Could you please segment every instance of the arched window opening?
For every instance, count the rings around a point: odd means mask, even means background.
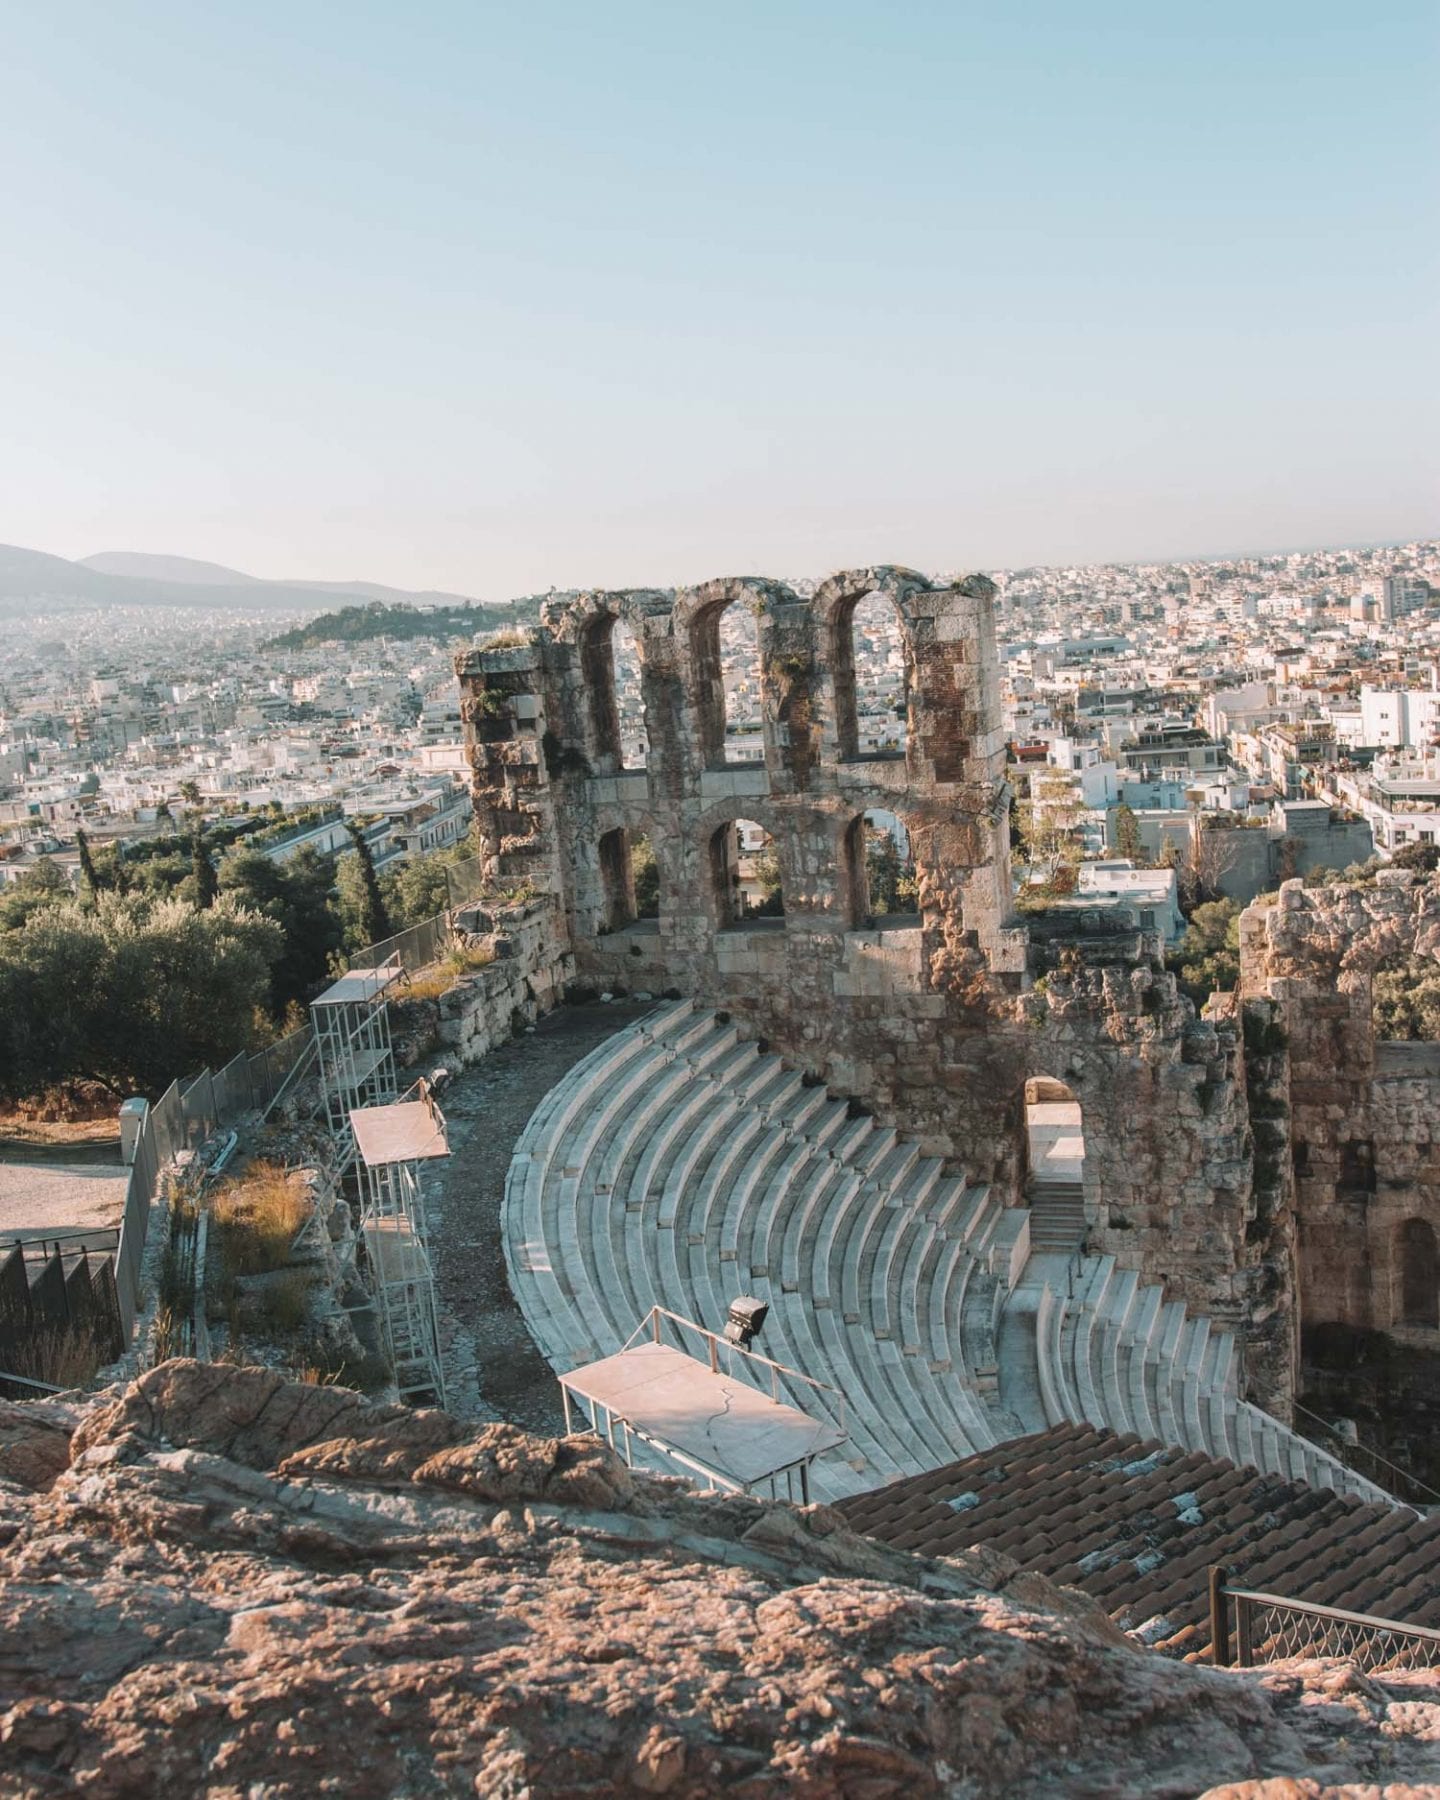
[[[598,844],[603,910],[601,931],[614,932],[659,919],[659,869],[649,834],[617,828],[602,835]]]
[[[783,919],[784,907],[778,859],[771,834],[755,821],[740,819],[720,827],[712,836],[710,851],[717,915],[722,926],[777,924]]]
[[[875,591],[841,607],[835,615],[832,656],[840,755],[847,760],[878,760],[904,756],[908,736],[909,680],[906,641],[898,608],[885,595]]]
[[[606,933],[622,930],[636,917],[636,900],[631,854],[625,830],[618,828],[605,833],[598,842],[598,853],[603,909],[600,929]]]
[[[652,842],[648,834],[643,832],[629,834],[629,846],[636,921],[658,920],[660,889],[659,868]]]
[[[877,925],[911,925],[917,920],[919,910],[917,881],[912,848],[906,827],[897,816],[882,809],[872,809],[863,816],[864,871],[867,918]]]
[[[615,624],[613,615],[601,614],[585,625],[579,643],[581,676],[588,708],[592,748],[592,765],[597,773],[614,773],[621,765],[621,737],[612,642]]]
[[[714,768],[763,762],[764,754],[757,616],[753,606],[743,601],[713,607],[697,616],[693,630],[693,648],[697,681],[700,735],[707,767]]]
[[[1084,1191],[1085,1146],[1082,1110],[1078,1099],[1068,1085],[1047,1077],[1033,1077],[1026,1082],[1024,1092],[1025,1154],[1026,1171],[1025,1195],[1031,1214],[1031,1246],[1036,1252],[1070,1251],[1080,1246],[1085,1234]]]
[[[1440,1328],[1440,1248],[1434,1228],[1425,1220],[1410,1217],[1397,1227],[1395,1241],[1395,1256],[1399,1271],[1400,1303],[1398,1322],[1403,1325],[1434,1329]]]
[[[612,675],[617,711],[620,767],[629,770],[645,769],[648,759],[648,740],[644,715],[640,660],[633,633],[623,620],[616,620],[611,638]]]

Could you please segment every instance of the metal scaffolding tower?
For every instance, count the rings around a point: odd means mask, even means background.
[[[433,1272],[428,1247],[420,1164],[449,1154],[444,1117],[423,1080],[398,1102],[354,1109],[348,1118],[359,1162],[362,1206],[360,1233],[365,1252],[366,1280],[376,1298],[380,1326],[401,1397],[432,1394],[436,1405],[446,1405]]]
[[[386,1104],[396,1098],[398,1088],[385,995],[403,973],[399,959],[375,967],[354,969],[341,977],[311,1004],[311,1018],[328,1126],[339,1147],[341,1172],[349,1168],[356,1152],[349,1118],[355,1109]]]

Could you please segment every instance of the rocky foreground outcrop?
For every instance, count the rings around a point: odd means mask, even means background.
[[[1135,1648],[1086,1600],[987,1552],[928,1562],[853,1537],[832,1512],[699,1496],[677,1483],[633,1475],[593,1439],[540,1440],[503,1425],[471,1433],[444,1414],[373,1406],[342,1390],[288,1383],[273,1373],[175,1361],[88,1407],[0,1408],[0,1794],[128,1796],[535,1796],[901,1796],[1301,1795],[1439,1793],[1440,1677],[1376,1681],[1339,1665],[1290,1665],[1248,1676],[1173,1664]]]

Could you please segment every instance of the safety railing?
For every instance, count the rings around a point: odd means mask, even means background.
[[[765,1370],[769,1375],[747,1375],[749,1384],[767,1391],[772,1400],[779,1401],[781,1380],[831,1395],[840,1431],[847,1431],[844,1393],[837,1388],[738,1344],[659,1305],[651,1308],[623,1345],[622,1350],[629,1349],[645,1337],[658,1344],[664,1341],[667,1326],[677,1341],[676,1348],[685,1349],[686,1335],[704,1340],[711,1373],[719,1373],[723,1359],[727,1374],[735,1374],[734,1359],[739,1358],[756,1371]]]
[[[1210,1571],[1211,1656],[1216,1666],[1249,1667],[1290,1658],[1332,1658],[1349,1660],[1365,1671],[1440,1668],[1440,1630],[1230,1585],[1227,1569],[1217,1566]],[[1233,1603],[1234,1632],[1229,1619]]]

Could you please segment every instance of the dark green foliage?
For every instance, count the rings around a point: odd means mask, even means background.
[[[1382,1040],[1425,1041],[1440,1040],[1440,965],[1433,957],[1409,955],[1392,960],[1375,971],[1372,984],[1373,1017],[1376,1036]]]
[[[1241,909],[1235,900],[1222,899],[1203,903],[1195,908],[1184,938],[1167,960],[1176,974],[1182,991],[1199,1007],[1213,992],[1233,989],[1239,981],[1239,939],[1238,926]]]
[[[20,930],[0,935],[0,1093],[29,1095],[74,1077],[94,1079],[118,1092],[139,1091],[156,1097],[177,1073],[221,1064],[262,1037],[271,966],[283,947],[276,925],[223,900],[204,913],[178,899],[161,900],[102,893],[91,906],[69,901],[37,911]]]
[[[214,903],[219,893],[217,873],[205,842],[203,832],[197,828],[192,835],[191,855],[194,903],[203,910],[208,910]]]
[[[85,891],[91,900],[95,899],[103,886],[97,874],[87,835],[82,828],[76,831],[76,842],[78,851],[80,870]]]
[[[71,889],[63,871],[49,858],[41,858],[13,883],[0,890],[0,932],[18,930],[37,911],[71,897]]]
[[[356,949],[380,942],[393,935],[393,927],[369,843],[362,829],[353,821],[348,821],[347,830],[354,848],[352,857],[343,858],[342,871],[350,879],[341,883],[342,918],[347,943]]]
[[[480,635],[508,627],[531,625],[539,620],[539,596],[509,603],[491,604],[459,604],[420,609],[406,603],[388,604],[378,601],[365,606],[349,606],[327,613],[270,640],[264,648],[285,650],[312,649],[335,643],[357,643],[383,638],[395,640],[471,640]]]
[[[1116,809],[1115,820],[1116,847],[1119,855],[1138,865],[1143,862],[1144,856],[1139,824],[1135,811],[1123,800]]]
[[[245,849],[226,858],[219,871],[219,889],[242,905],[274,921],[283,933],[283,946],[271,971],[271,1012],[278,1021],[293,1002],[304,1004],[326,982],[331,958],[341,944],[341,922],[331,898],[334,877],[332,863],[306,847],[281,864],[256,851]]]

